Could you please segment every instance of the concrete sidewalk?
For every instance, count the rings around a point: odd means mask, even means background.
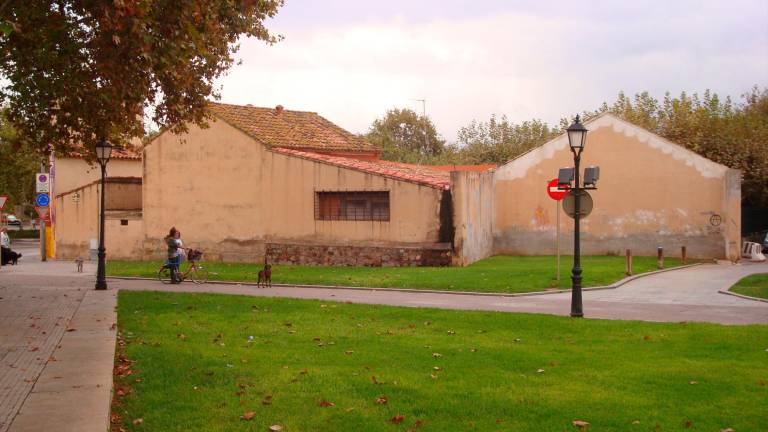
[[[719,289],[726,288],[748,274],[768,272],[768,264],[742,264],[738,265],[704,265],[660,273],[633,280],[615,289],[588,291],[583,293],[585,318],[598,318],[675,322],[686,321],[699,321],[726,324],[768,324],[768,304],[718,293]],[[345,301],[357,303],[415,307],[429,307],[449,309],[539,313],[559,315],[568,315],[570,311],[570,292],[517,297],[426,292],[407,292],[382,289],[350,289],[287,287],[257,288],[251,285],[217,284],[194,285],[190,283],[179,285],[163,285],[156,281],[110,279],[110,286],[118,289],[233,294],[258,296]]]
[[[116,291],[93,291],[95,270],[92,266],[82,273],[76,273],[74,263],[53,261],[42,263],[34,249],[18,243],[13,249],[19,249],[24,255],[18,266],[5,266],[0,269],[0,379],[0,432],[65,431],[103,432],[108,430],[116,331],[113,325],[116,321]]]

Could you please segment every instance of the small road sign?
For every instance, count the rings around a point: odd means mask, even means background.
[[[580,190],[581,199],[580,200],[580,218],[584,218],[590,214],[593,208],[593,202],[592,198],[586,190]],[[563,202],[563,208],[565,212],[569,217],[574,218],[575,214],[575,190],[570,190],[567,194]]]
[[[2,195],[4,196],[0,196],[0,210],[2,210],[8,198],[9,197]]]
[[[50,192],[50,179],[49,174],[45,173],[36,173],[36,193],[46,193]]]
[[[558,183],[558,179],[553,179],[548,183],[547,188],[547,192],[550,197],[551,198],[558,201],[564,199],[568,192],[568,187],[566,186],[560,187]]]
[[[36,206],[35,209],[37,212],[41,220],[42,221],[46,223],[50,223],[50,208],[46,206],[47,207]]]
[[[41,193],[36,196],[36,200],[35,201],[37,206],[42,207],[47,207],[50,203],[50,199],[48,194],[46,193]]]

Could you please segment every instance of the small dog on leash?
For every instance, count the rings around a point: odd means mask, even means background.
[[[75,261],[78,274],[83,272],[83,262],[84,262],[82,258],[78,257]]]
[[[272,272],[271,269],[271,265],[265,264],[264,268],[258,272],[258,278],[257,287],[271,287],[271,276]]]

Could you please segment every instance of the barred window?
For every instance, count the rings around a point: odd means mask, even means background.
[[[347,220],[368,221],[372,220],[381,221],[389,221],[390,217],[390,204],[388,191],[380,192],[316,192],[315,197],[315,220]]]

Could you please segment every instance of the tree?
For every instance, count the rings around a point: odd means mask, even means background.
[[[0,91],[0,96],[8,105],[8,117],[20,135],[43,151],[49,144],[58,152],[79,151],[88,158],[99,138],[107,138],[117,144],[126,144],[131,138],[144,136],[142,117],[145,108],[153,113],[152,120],[160,127],[184,133],[187,121],[205,125],[207,96],[219,97],[212,83],[232,66],[238,39],[242,34],[271,44],[280,39],[266,30],[264,20],[275,15],[283,0],[154,0],[81,1],[77,0],[36,1],[6,0],[0,4],[0,72],[7,82]]]
[[[459,151],[464,162],[469,164],[492,163],[503,164],[529,150],[544,143],[555,136],[558,131],[549,127],[547,123],[537,120],[525,121],[519,124],[511,123],[503,114],[499,120],[496,115],[492,115],[488,122],[478,122],[474,120],[467,126],[460,129],[458,133]]]
[[[428,117],[420,116],[414,111],[410,109],[400,109],[394,108],[387,111],[383,118],[375,119],[364,138],[382,150],[382,159],[406,162],[423,162],[442,153],[446,141],[437,133],[434,125]]]
[[[40,154],[29,148],[29,144],[19,137],[12,125],[7,121],[6,114],[7,110],[1,110],[0,115],[0,191],[9,196],[4,211],[12,212],[14,207],[20,207],[27,215],[31,215],[34,196],[34,176],[40,165],[41,160]]]

